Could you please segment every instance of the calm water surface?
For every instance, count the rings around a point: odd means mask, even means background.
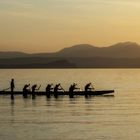
[[[66,90],[70,84],[74,82],[78,83],[79,87],[83,90],[83,85],[88,82],[93,82],[96,89],[115,89],[115,96],[106,96],[86,98],[82,97],[76,97],[70,100],[67,96],[61,97],[57,99],[53,98],[47,99],[44,97],[38,97],[34,100],[30,99],[23,99],[22,96],[15,96],[15,100],[11,101],[9,96],[0,96],[0,140],[69,140],[133,140],[140,140],[140,69],[71,69],[62,69],[54,70],[56,69],[42,70],[39,69],[35,70],[12,70],[0,70],[0,90],[9,87],[9,82],[12,77],[15,78],[16,90],[21,90],[24,84],[28,83],[42,85],[40,90],[44,90],[47,83],[61,83]]]

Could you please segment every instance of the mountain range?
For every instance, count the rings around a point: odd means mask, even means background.
[[[98,47],[87,44],[83,44],[75,45],[71,47],[67,48],[65,48],[57,52],[51,53],[36,53],[32,54],[20,52],[0,52],[0,68],[140,68],[140,45],[134,42],[121,42],[123,43],[118,43],[114,45],[106,47]]]

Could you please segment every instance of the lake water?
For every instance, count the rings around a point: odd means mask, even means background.
[[[83,97],[77,97],[70,99],[66,96],[55,99],[55,98],[46,99],[46,97],[37,97],[34,101],[30,98],[24,100],[21,95],[15,96],[15,101],[11,101],[9,96],[0,96],[0,140],[69,140],[133,140],[140,140],[140,69],[38,69],[34,70],[30,69],[29,70],[17,69],[7,70],[2,69],[0,72],[0,90],[9,87],[9,82],[11,78],[15,79],[16,90],[21,90],[24,84],[28,83],[41,85],[41,90],[44,90],[47,83],[61,83],[63,87],[67,90],[70,84],[74,82],[78,84],[81,89],[83,89],[84,84],[91,81],[97,90],[101,89],[114,89],[115,91],[114,96],[104,96],[87,98]]]

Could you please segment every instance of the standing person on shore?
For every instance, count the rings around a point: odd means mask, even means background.
[[[11,95],[11,99],[14,100],[14,92],[13,94],[15,86],[14,81],[14,79],[12,78],[10,83]]]

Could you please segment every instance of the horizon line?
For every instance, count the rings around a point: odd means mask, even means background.
[[[27,51],[13,50],[7,50],[9,51],[5,50],[1,51],[0,49],[0,53],[7,53],[5,52],[9,53],[7,52],[12,53],[22,53],[29,54],[33,54],[48,53],[55,53],[67,48],[75,47],[81,45],[88,45],[92,47],[103,48],[105,48],[120,44],[124,44],[128,43],[131,44],[135,44],[139,46],[140,46],[140,44],[136,42],[130,41],[122,41],[120,42],[111,44],[113,45],[103,46],[97,46],[93,44],[83,43],[81,43],[77,44],[62,48],[57,51],[47,51],[49,52],[46,51],[42,52],[44,51],[38,52],[30,52],[28,53],[28,51],[26,52]]]

